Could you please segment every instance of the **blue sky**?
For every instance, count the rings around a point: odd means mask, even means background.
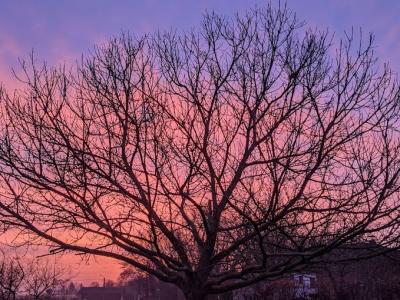
[[[231,15],[237,11],[244,11],[248,8],[265,5],[265,0],[149,0],[117,0],[113,1],[101,0],[18,0],[0,0],[0,78],[5,79],[9,74],[10,68],[17,65],[18,57],[25,57],[32,48],[40,60],[45,59],[52,63],[77,59],[95,44],[103,42],[112,36],[118,35],[122,30],[137,34],[172,28],[188,29],[200,23],[202,12],[214,10],[220,14]],[[400,21],[398,17],[400,10],[400,1],[388,0],[287,0],[288,6],[296,12],[300,19],[306,20],[310,26],[317,26],[321,28],[328,28],[339,36],[352,27],[356,29],[362,27],[364,32],[373,32],[376,36],[377,53],[383,61],[390,61],[392,66],[396,71],[400,71],[400,60],[397,53],[400,48]]]

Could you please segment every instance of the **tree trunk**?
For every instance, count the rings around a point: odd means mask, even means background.
[[[195,289],[197,290],[189,290],[184,293],[186,298],[186,300],[205,300],[207,298],[207,294],[205,292]]]

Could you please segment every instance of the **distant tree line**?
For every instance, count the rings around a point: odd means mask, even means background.
[[[0,300],[14,300],[23,296],[36,300],[51,296],[55,288],[60,286],[68,281],[69,274],[67,269],[59,264],[53,263],[48,259],[43,258],[39,259],[34,258],[29,259],[15,255],[12,256],[3,254],[0,258]]]

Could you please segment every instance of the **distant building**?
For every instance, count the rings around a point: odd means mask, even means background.
[[[321,257],[320,261],[315,261],[313,265],[303,270],[283,278],[271,281],[263,281],[235,291],[232,300],[291,300],[296,299],[300,300],[321,299],[331,300],[344,299],[362,300],[369,299],[381,299],[400,300],[400,251],[395,249],[388,249],[373,242],[365,243],[346,244]]]
[[[316,286],[316,281],[317,277],[315,273],[303,273],[301,274],[295,274],[293,275],[294,285],[294,297],[297,299],[310,299],[318,294],[318,290]]]
[[[46,293],[46,299],[63,300],[78,300],[81,298],[77,295],[78,291],[73,282],[69,282],[68,287],[66,284],[62,284],[53,289],[49,289]]]
[[[153,277],[144,277],[132,280],[124,286],[120,287],[82,287],[78,293],[80,300],[185,300],[179,289],[173,285],[162,282]]]
[[[82,287],[78,293],[78,296],[79,294],[81,300],[123,300],[129,298],[125,287]]]

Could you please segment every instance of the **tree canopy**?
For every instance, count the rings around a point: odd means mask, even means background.
[[[371,239],[382,245],[395,248],[398,244],[399,192],[399,84],[387,65],[379,64],[373,52],[373,38],[358,38],[352,33],[339,42],[327,32],[308,29],[285,7],[266,6],[232,18],[226,18],[213,14],[205,15],[200,27],[188,33],[170,32],[138,37],[125,34],[98,47],[71,69],[38,64],[32,59],[22,64],[24,88],[12,93],[2,89],[0,99],[0,215],[3,228],[18,231],[21,237],[49,244],[53,253],[69,251],[111,257],[180,287],[188,299],[203,299],[208,295],[244,287],[261,280],[281,277],[316,262],[326,253],[346,243]]]

